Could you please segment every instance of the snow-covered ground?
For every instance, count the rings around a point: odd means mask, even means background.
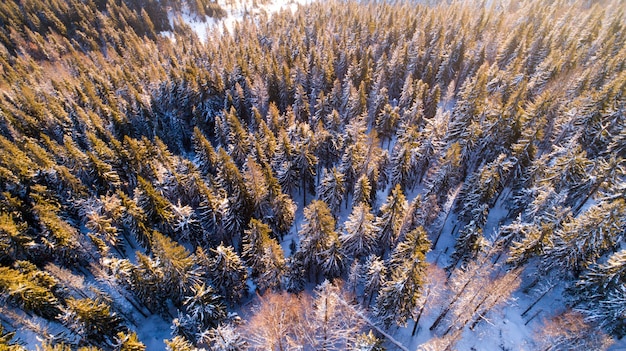
[[[301,5],[310,3],[314,0],[268,0],[261,3],[254,0],[218,0],[217,2],[226,12],[226,16],[218,19],[209,17],[202,21],[195,16],[188,13],[184,13],[180,16],[194,31],[202,41],[206,41],[210,33],[215,29],[222,31],[225,29],[232,32],[235,23],[246,17],[258,17],[264,14],[269,18],[274,13],[284,10],[288,10],[293,12]],[[173,25],[175,15],[170,13],[170,21]],[[170,33],[161,33],[165,35],[170,35]]]

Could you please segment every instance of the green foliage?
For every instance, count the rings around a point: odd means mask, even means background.
[[[350,258],[360,261],[350,273],[355,286],[363,286],[363,301],[376,299],[378,316],[388,325],[406,323],[420,293],[424,256],[430,241],[449,244],[448,224],[459,221],[453,261],[470,264],[488,246],[512,264],[550,267],[558,280],[578,279],[590,303],[580,305],[586,317],[615,334],[623,335],[621,280],[610,277],[624,233],[625,82],[624,3],[614,0],[590,6],[588,2],[543,1],[439,4],[322,2],[252,20],[245,18],[231,30],[214,30],[203,43],[179,14],[185,12],[198,21],[226,14],[213,0],[54,0],[4,1],[0,4],[0,288],[5,303],[21,317],[55,320],[62,310],[68,327],[88,343],[92,341],[105,348],[145,349],[131,331],[107,330],[89,315],[115,318],[104,302],[88,291],[62,290],[53,277],[38,269],[53,263],[78,275],[93,276],[94,288],[126,288],[115,299],[129,299],[142,313],[157,312],[167,316],[172,305],[181,310],[180,326],[197,317],[196,329],[208,327],[200,305],[219,302],[218,293],[234,304],[242,299],[250,277],[262,293],[275,290],[301,291],[308,280],[345,278]],[[167,341],[170,349],[192,349],[201,329],[196,334]],[[292,255],[285,260],[283,237],[297,232]],[[294,198],[302,199],[304,221],[298,222]],[[359,349],[375,347],[375,340],[363,336]],[[63,339],[49,349],[76,348]],[[511,212],[506,216],[492,210],[504,203]],[[366,259],[365,282],[359,282],[360,265]],[[497,234],[497,245],[489,244],[492,226]],[[227,327],[209,323],[215,334]],[[14,320],[14,315],[3,312],[3,319]],[[110,319],[109,330],[120,324]],[[211,347],[219,344],[211,333]]]
[[[116,340],[115,351],[146,351],[146,346],[142,342],[138,340],[137,334],[133,332],[128,334],[123,332],[119,332],[116,336]]]
[[[300,245],[296,254],[296,258],[302,263],[307,271],[315,275],[320,274],[331,274],[325,269],[334,267],[327,265],[337,257],[329,254],[337,251],[334,250],[339,243],[338,235],[335,229],[335,220],[331,214],[327,204],[319,200],[313,200],[304,210],[304,221],[298,233],[300,240]]]
[[[177,336],[169,340],[165,340],[166,348],[167,351],[196,351],[197,349],[187,340],[183,337],[181,336]]]
[[[378,239],[383,250],[393,247],[398,239],[401,224],[407,208],[408,204],[399,184],[396,184],[391,193],[387,198],[386,202],[380,207],[381,214],[376,220],[374,224],[378,229]]]
[[[210,251],[210,256],[206,256],[201,250],[198,254],[201,264],[206,271],[213,284],[221,295],[231,302],[236,302],[247,294],[247,286],[246,281],[248,277],[248,273],[247,268],[237,253],[229,246],[220,245]]]
[[[65,300],[67,307],[62,309],[62,314],[58,317],[62,323],[72,331],[81,337],[82,342],[109,345],[113,344],[115,337],[122,329],[122,320],[115,313],[110,311],[110,307],[107,303],[89,298],[77,299],[71,297]]]
[[[15,265],[16,269],[5,267],[0,267],[0,288],[8,301],[17,305],[27,311],[31,311],[46,318],[55,318],[60,312],[60,302],[57,296],[53,292],[57,286],[57,282],[53,277],[46,273],[38,270],[35,266],[28,262],[24,261],[17,261]]]
[[[12,341],[13,337],[14,339],[15,333],[13,332],[4,332],[4,327],[0,325],[0,350],[7,351],[25,351],[26,349],[20,345]]]
[[[163,280],[158,283],[163,296],[167,296],[171,298],[174,303],[178,305],[186,294],[191,291],[191,288],[199,282],[200,274],[193,255],[190,253],[181,245],[160,233],[154,231],[152,247],[153,249],[153,254],[163,275]]]

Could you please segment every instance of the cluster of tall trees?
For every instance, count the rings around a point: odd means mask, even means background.
[[[626,256],[623,249],[626,212],[625,182],[625,133],[626,51],[624,5],[617,0],[591,6],[588,2],[540,1],[484,4],[446,4],[326,2],[309,4],[296,11],[241,19],[229,30],[214,29],[203,43],[183,20],[168,21],[168,11],[188,10],[200,17],[221,15],[218,4],[205,1],[8,1],[0,4],[0,291],[7,307],[0,310],[6,331],[28,326],[31,318],[44,318],[59,333],[45,333],[43,349],[87,347],[126,350],[144,349],[135,332],[140,319],[156,313],[172,323],[173,336],[166,343],[170,351],[204,347],[217,350],[307,345],[312,348],[373,350],[381,346],[365,324],[354,325],[346,334],[329,313],[350,313],[352,319],[373,318],[386,328],[413,320],[416,329],[425,310],[439,315],[430,330],[449,349],[466,328],[474,329],[484,316],[507,300],[525,266],[551,272],[568,287],[568,303],[581,317],[576,322],[602,326],[608,334],[625,336]],[[290,311],[302,326],[285,326],[292,337],[283,341],[280,331],[261,330],[260,325],[279,304],[325,281],[311,301],[303,300]],[[437,273],[425,257],[444,237],[453,239],[454,247],[446,266],[447,274]],[[250,287],[263,296],[248,325],[229,312],[254,295]],[[18,348],[10,333],[1,333],[0,344]],[[487,285],[498,294],[480,292]]]

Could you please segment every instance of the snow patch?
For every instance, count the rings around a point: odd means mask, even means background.
[[[313,0],[270,0],[266,3],[260,4],[255,0],[218,0],[217,2],[226,12],[226,16],[220,18],[206,17],[204,21],[200,20],[197,15],[190,14],[188,10],[178,14],[171,12],[169,14],[170,25],[173,25],[178,15],[196,34],[202,42],[206,42],[214,30],[221,34],[226,30],[230,33],[233,32],[235,24],[246,18],[252,18],[257,20],[266,15],[269,20],[273,14],[284,10],[294,13],[300,5],[310,4]],[[166,31],[159,34],[174,40],[174,35],[170,32]]]

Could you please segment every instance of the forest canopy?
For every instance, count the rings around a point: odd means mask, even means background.
[[[270,349],[379,350],[402,347],[392,334],[405,327],[412,336],[421,333],[422,350],[454,349],[477,328],[492,328],[487,318],[497,318],[516,294],[534,302],[518,314],[537,336],[529,345],[562,349],[604,349],[626,334],[626,162],[625,98],[626,88],[626,7],[621,0],[598,1],[382,2],[328,1],[300,5],[297,10],[245,15],[230,27],[215,25],[202,41],[187,21],[226,17],[227,4],[210,1],[104,0],[5,0],[0,8],[0,349],[19,350],[36,347],[27,336],[37,335],[40,350],[146,350],[147,337],[140,326],[155,316],[172,328],[163,347],[169,350],[225,350]],[[559,294],[560,306],[538,309],[535,304],[549,294]]]

